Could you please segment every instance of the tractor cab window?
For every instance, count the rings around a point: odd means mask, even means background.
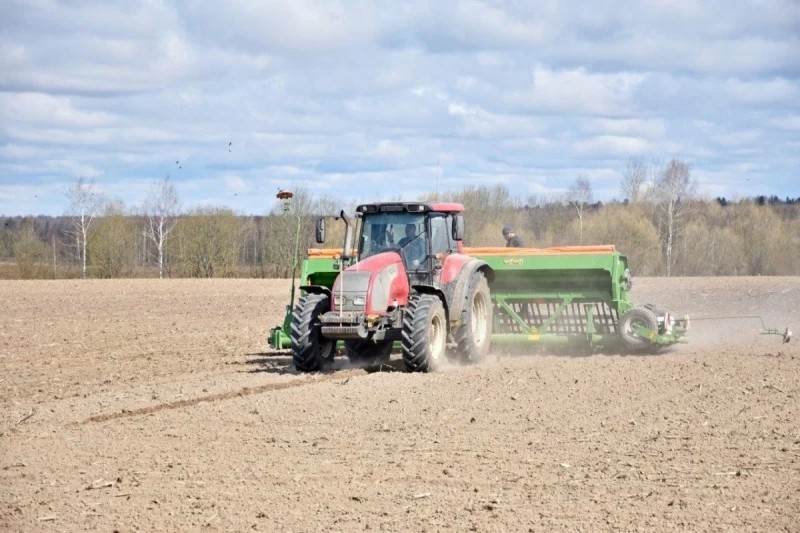
[[[378,212],[373,214],[364,214],[362,222],[361,237],[359,241],[359,257],[363,259],[387,251],[393,250],[401,254],[407,266],[413,269],[414,261],[418,265],[422,265],[427,254],[427,244],[428,238],[425,226],[423,214],[395,213]]]
[[[388,241],[386,231],[386,225],[375,222],[374,224],[365,224],[363,228],[364,248],[364,256],[374,255],[386,249]]]
[[[432,214],[430,219],[431,231],[431,241],[432,245],[431,252],[433,256],[439,253],[446,253],[453,250],[451,235],[449,218],[442,214]]]

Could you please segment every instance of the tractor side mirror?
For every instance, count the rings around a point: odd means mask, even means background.
[[[454,216],[452,226],[452,236],[455,241],[462,241],[464,238],[464,218],[462,214],[458,214]]]
[[[320,244],[324,243],[326,238],[325,229],[325,218],[319,218],[316,222],[316,230],[315,232],[316,242]]]

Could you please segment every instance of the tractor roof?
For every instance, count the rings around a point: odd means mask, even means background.
[[[380,203],[361,204],[355,209],[360,214],[380,212],[412,212],[416,213],[427,212],[454,213],[464,212],[464,208],[462,204],[449,202],[384,202]]]

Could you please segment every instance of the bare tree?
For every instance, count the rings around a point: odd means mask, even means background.
[[[521,220],[517,221],[517,202],[507,187],[503,183],[493,185],[483,185],[454,191],[448,195],[453,201],[463,204],[468,215],[466,219],[466,239],[470,244],[495,242],[497,246],[501,244],[502,237],[501,230],[504,226],[508,225],[519,229]],[[432,200],[439,199],[432,195],[425,200]]]
[[[580,228],[579,239],[579,243],[582,244],[583,228],[584,217],[587,207],[592,201],[593,196],[591,186],[588,180],[585,176],[579,175],[574,183],[569,189],[567,198],[569,205],[573,206],[576,210]]]
[[[130,244],[136,237],[137,232],[134,219],[128,216],[123,200],[115,199],[104,202],[97,218],[97,222],[88,243],[89,257],[89,262],[94,276],[102,278],[114,278],[128,275],[132,272],[135,261],[135,251]]]
[[[67,194],[68,204],[67,213],[70,218],[70,228],[67,233],[74,239],[82,268],[82,277],[87,278],[87,243],[90,229],[101,200],[100,196],[94,190],[93,182],[87,182],[81,177],[69,187]]]
[[[691,178],[690,166],[687,162],[677,159],[672,159],[667,165],[659,170],[656,176],[654,187],[654,193],[657,200],[657,205],[660,213],[663,217],[663,235],[662,235],[665,257],[666,277],[671,276],[674,259],[673,251],[676,238],[682,226],[690,204],[686,201],[693,197],[695,186]]]
[[[641,199],[642,187],[646,184],[648,177],[648,168],[641,158],[635,158],[631,157],[628,161],[627,167],[623,175],[621,186],[621,190],[623,199],[627,199],[631,204],[636,203]]]
[[[236,275],[236,269],[240,251],[241,221],[233,211],[227,208],[215,207],[201,207],[193,210],[183,216],[176,230],[181,250],[179,258],[180,274],[192,277],[227,277]]]
[[[643,212],[639,205],[629,206],[618,204],[606,204],[597,213],[592,215],[592,223],[586,230],[587,241],[599,243],[613,243],[615,247],[627,256],[628,263],[638,276],[652,276],[660,273],[662,264],[660,251],[661,245],[658,231],[651,221]]]
[[[174,187],[168,176],[159,182],[153,185],[146,200],[144,209],[147,219],[144,233],[155,245],[158,256],[159,278],[163,280],[165,244],[169,235],[175,227],[177,211],[179,200]]]
[[[14,259],[17,265],[19,276],[24,279],[29,279],[42,277],[45,273],[44,266],[47,260],[48,252],[48,247],[46,243],[42,241],[36,231],[33,218],[25,220],[14,237],[13,244],[13,249]]]

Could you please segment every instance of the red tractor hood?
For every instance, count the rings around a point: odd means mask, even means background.
[[[366,271],[377,272],[388,266],[388,265],[396,263],[402,265],[402,260],[399,253],[392,251],[389,251],[373,255],[347,268],[344,272],[351,271],[358,271],[362,272]]]
[[[367,315],[384,315],[390,307],[406,305],[408,299],[409,289],[408,277],[400,255],[396,252],[391,251],[381,253],[370,257],[351,266],[339,274],[333,287],[332,310],[363,312]]]

